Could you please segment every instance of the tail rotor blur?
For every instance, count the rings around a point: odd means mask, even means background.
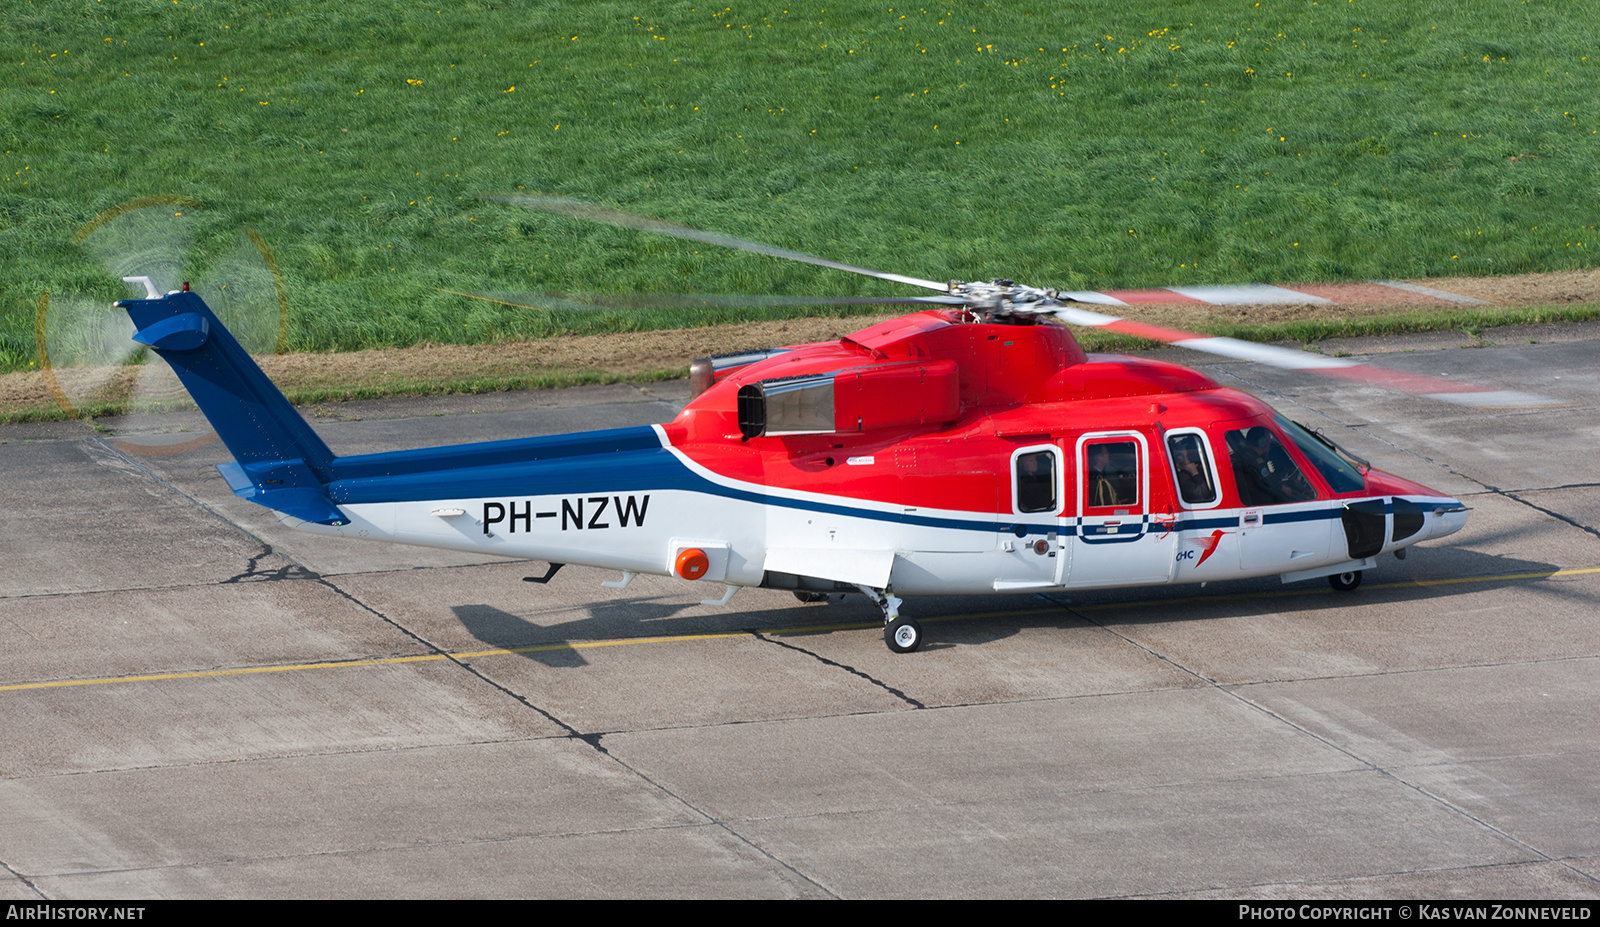
[[[119,415],[188,405],[187,395],[166,364],[147,363],[146,349],[130,339],[134,329],[126,313],[112,306],[115,299],[165,293],[192,285],[252,355],[283,353],[287,346],[287,298],[283,279],[271,251],[259,234],[246,226],[230,237],[194,198],[168,195],[136,198],[101,212],[77,231],[72,240],[103,272],[86,275],[68,292],[41,293],[35,317],[36,357],[46,386],[61,411],[71,417]],[[131,452],[171,453],[170,439],[119,437],[118,446]],[[200,444],[191,436],[180,444],[190,447]]]

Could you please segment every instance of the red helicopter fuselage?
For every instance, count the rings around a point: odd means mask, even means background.
[[[1353,464],[1246,393],[1226,388],[1190,367],[1141,358],[1085,354],[1067,329],[1054,324],[982,324],[960,310],[932,310],[884,322],[833,342],[799,346],[714,372],[714,380],[662,433],[672,449],[719,478],[815,498],[893,508],[910,517],[993,516],[993,536],[919,544],[914,525],[899,533],[898,556],[869,567],[868,544],[788,524],[778,544],[796,546],[794,555],[768,556],[764,584],[814,589],[869,584],[903,594],[1126,586],[1277,574],[1301,580],[1368,567],[1376,554],[1458,529],[1459,502],[1405,479]]]

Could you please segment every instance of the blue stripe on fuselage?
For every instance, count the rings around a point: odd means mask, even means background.
[[[656,431],[649,426],[588,433],[520,439],[338,458],[332,464],[337,479],[328,486],[331,499],[342,505],[545,495],[578,495],[653,490],[685,490],[754,503],[925,527],[991,532],[1012,526],[997,515],[980,515],[972,519],[942,518],[879,511],[851,505],[790,498],[720,485],[693,472],[662,445]],[[1054,524],[1026,525],[1030,534],[1058,530]],[[471,461],[473,466],[451,466]]]
[[[973,518],[945,518],[881,511],[849,504],[792,498],[719,484],[695,473],[664,446],[654,428],[646,426],[573,434],[524,438],[335,458],[331,465],[336,479],[327,486],[332,500],[341,505],[545,495],[578,495],[656,490],[683,490],[765,505],[924,527],[1014,534],[1019,524],[1030,534],[1046,534],[1051,531],[1078,534],[1072,525],[1021,522],[1002,514],[975,514]],[[1343,507],[1324,507],[1295,511],[1266,509],[1264,525],[1340,518]],[[1172,530],[1208,530],[1239,526],[1237,512],[1226,516],[1197,513],[1180,517]]]
[[[635,451],[662,450],[660,440],[653,428],[646,426],[550,436],[544,436],[341,457],[335,459],[331,465],[336,481],[415,474],[437,474],[441,471],[461,472],[507,465],[526,464],[539,461]],[[382,501],[410,501],[397,498]]]

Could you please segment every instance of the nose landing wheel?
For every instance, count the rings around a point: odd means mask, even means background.
[[[886,644],[894,653],[908,653],[916,651],[922,646],[923,636],[920,626],[914,619],[899,617],[898,608],[902,601],[889,590],[881,590],[862,585],[857,587],[876,602],[883,612],[885,623],[884,636]]]
[[[892,651],[898,653],[907,653],[916,651],[923,644],[923,636],[919,624],[911,619],[897,617],[886,622],[884,632],[885,642]]]
[[[1353,591],[1360,585],[1362,578],[1362,571],[1356,570],[1329,575],[1327,578],[1330,585],[1334,590],[1346,592]]]

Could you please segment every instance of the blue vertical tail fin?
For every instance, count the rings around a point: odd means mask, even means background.
[[[132,339],[149,347],[170,365],[237,462],[218,467],[236,495],[307,521],[338,525],[348,522],[329,497],[325,485],[333,479],[332,452],[198,296],[184,289],[154,299],[123,300],[116,304],[127,311],[137,327]]]

